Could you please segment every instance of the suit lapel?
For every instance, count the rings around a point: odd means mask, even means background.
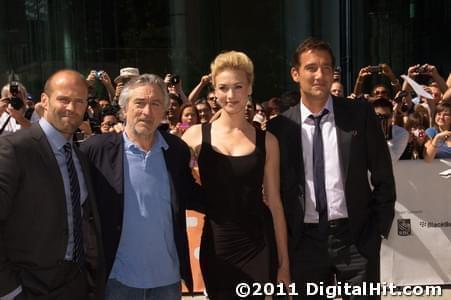
[[[295,130],[294,137],[290,136],[287,138],[293,139],[294,143],[293,151],[296,151],[295,155],[299,155],[299,161],[296,165],[299,169],[297,173],[300,176],[299,181],[302,186],[302,197],[303,201],[300,203],[303,211],[305,214],[305,198],[304,194],[305,188],[305,176],[303,156],[302,137],[302,119],[300,105],[300,101],[297,105],[292,107],[284,113],[285,116],[294,122],[296,126]]]
[[[352,116],[348,115],[350,111],[346,109],[346,100],[333,97],[333,101],[334,109],[335,123],[337,135],[337,140],[340,163],[343,182],[345,187],[348,173],[350,157],[351,143],[353,135],[357,134],[353,127],[352,120]]]
[[[122,134],[115,134],[109,142],[111,144],[110,149],[112,151],[108,151],[109,155],[110,155],[109,160],[111,162],[111,166],[112,172],[109,174],[112,174],[112,181],[111,183],[118,193],[122,195],[124,194],[124,182],[123,178],[124,172],[124,165],[123,161],[124,151],[124,142]],[[123,201],[123,196],[122,199]]]
[[[178,203],[176,200],[176,194],[174,178],[175,171],[177,167],[175,163],[177,162],[174,160],[173,153],[174,149],[171,148],[175,147],[173,145],[169,145],[169,141],[165,137],[163,133],[162,132],[163,139],[164,137],[169,146],[167,150],[163,149],[162,148],[163,152],[165,161],[168,172],[170,191],[171,206],[174,214],[175,213],[179,210]]]
[[[64,189],[64,184],[60,170],[58,166],[58,163],[51,147],[44,133],[39,125],[35,125],[29,129],[32,133],[32,137],[37,144],[36,148],[38,152],[41,157],[41,161],[44,166],[43,170],[49,175],[49,178],[54,178],[55,182],[54,186],[55,190],[56,198],[65,199],[66,197]],[[67,205],[64,201],[64,207]]]

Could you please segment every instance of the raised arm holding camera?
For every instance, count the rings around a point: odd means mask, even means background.
[[[401,86],[399,81],[388,64],[383,63],[378,65],[365,67],[360,70],[355,84],[353,93],[352,98],[362,97],[362,86],[365,79],[366,78],[371,75],[377,75],[379,74],[385,76],[389,80],[392,87],[394,94],[401,90]]]
[[[211,85],[211,74],[207,74],[202,76],[200,81],[193,89],[190,93],[188,97],[189,102],[194,103],[198,100],[203,89],[209,85],[210,83]]]
[[[188,101],[188,99],[183,90],[182,85],[182,81],[179,75],[171,74],[169,73],[165,75],[164,81],[167,86],[168,93],[172,93],[176,94],[182,99],[183,103],[189,102]]]
[[[115,88],[114,88],[110,77],[107,72],[106,72],[102,70],[97,71],[95,70],[91,70],[86,80],[90,86],[94,86],[97,80],[101,81],[100,82],[105,88],[108,94],[110,101],[112,101],[115,95]]]

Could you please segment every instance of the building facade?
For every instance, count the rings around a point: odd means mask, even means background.
[[[138,67],[140,71],[160,74],[173,73],[181,75],[186,94],[199,80],[202,75],[209,73],[209,64],[218,52],[232,49],[246,52],[254,60],[256,77],[253,97],[259,102],[294,88],[289,75],[291,54],[299,42],[309,36],[316,36],[326,40],[333,46],[337,63],[341,68],[343,79],[349,93],[360,67],[382,63],[389,63],[397,75],[406,73],[408,66],[418,63],[428,63],[436,65],[443,77],[447,78],[451,64],[451,44],[447,39],[451,34],[451,2],[446,0],[279,0],[244,1],[232,0],[0,0],[0,78],[3,85],[14,76],[24,83],[35,97],[39,95],[46,77],[59,68],[73,68],[85,74],[92,70],[105,70],[114,78],[122,67],[131,66]]]

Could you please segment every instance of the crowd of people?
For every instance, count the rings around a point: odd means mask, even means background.
[[[26,89],[20,82],[10,82],[2,88],[0,106],[0,299],[181,299],[180,280],[192,291],[192,282],[186,230],[185,209],[194,209],[205,214],[200,255],[201,268],[209,299],[236,299],[235,286],[241,282],[282,282],[287,287],[294,281],[300,298],[305,298],[305,285],[310,281],[333,286],[336,280],[356,284],[379,281],[379,250],[382,237],[387,239],[394,214],[395,190],[392,163],[402,159],[451,158],[451,74],[446,82],[433,65],[410,66],[402,83],[387,64],[365,67],[360,70],[353,92],[346,98],[332,50],[326,42],[310,37],[298,45],[293,55],[290,73],[299,90],[263,101],[252,100],[254,68],[251,58],[242,52],[232,51],[221,53],[212,61],[210,70],[186,97],[181,77],[167,73],[164,79],[154,74],[141,74],[138,68],[125,67],[113,81],[105,71],[91,70],[86,78],[74,70],[59,70],[48,78],[38,101],[29,100]],[[368,91],[364,88],[382,77]]]
[[[339,67],[335,68],[330,93],[337,97],[346,97],[349,101],[362,100],[371,103],[380,119],[389,147],[393,163],[399,160],[424,159],[428,162],[435,158],[450,158],[450,132],[451,73],[446,80],[438,73],[435,66],[427,64],[410,66],[406,75],[420,85],[424,93],[414,90],[407,80],[400,80],[386,63],[375,66],[366,66],[360,70],[352,93],[345,95]],[[113,82],[105,71],[90,71],[86,78],[89,85],[88,108],[82,126],[77,130],[76,139],[83,142],[92,135],[113,132],[123,132],[125,119],[118,104],[118,99],[125,84],[131,79],[139,76],[139,69],[128,67],[122,69]],[[162,127],[171,133],[181,137],[188,128],[195,124],[208,123],[221,108],[217,101],[212,83],[211,74],[203,76],[187,97],[183,90],[181,77],[167,73],[164,80],[169,94],[170,102],[166,115],[162,121]],[[13,97],[9,83],[2,87],[0,105],[0,136],[12,133],[22,128],[28,128],[44,114],[39,98],[34,100],[20,82],[14,82],[17,91]],[[278,97],[271,97],[265,101],[256,101],[249,96],[245,116],[247,120],[259,129],[266,130],[266,122],[297,103],[299,92],[290,92]],[[16,110],[9,100],[16,97],[20,100]]]

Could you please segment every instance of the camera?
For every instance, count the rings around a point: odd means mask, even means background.
[[[171,85],[175,85],[179,83],[180,81],[180,76],[178,75],[172,75],[170,79],[170,83]]]
[[[370,66],[368,67],[368,71],[371,73],[376,74],[381,72],[381,67],[377,65],[378,66]]]
[[[424,66],[419,66],[416,70],[419,74],[423,74],[427,72],[427,68],[426,65],[422,65]]]
[[[19,92],[19,83],[15,81],[12,81],[10,84],[10,91],[11,97],[9,97],[9,102],[13,109],[18,110],[20,110],[23,106],[24,108],[24,104],[21,98],[19,96],[18,98]]]
[[[96,78],[98,78],[98,79],[103,75],[104,71],[100,70],[101,71],[96,71]]]

